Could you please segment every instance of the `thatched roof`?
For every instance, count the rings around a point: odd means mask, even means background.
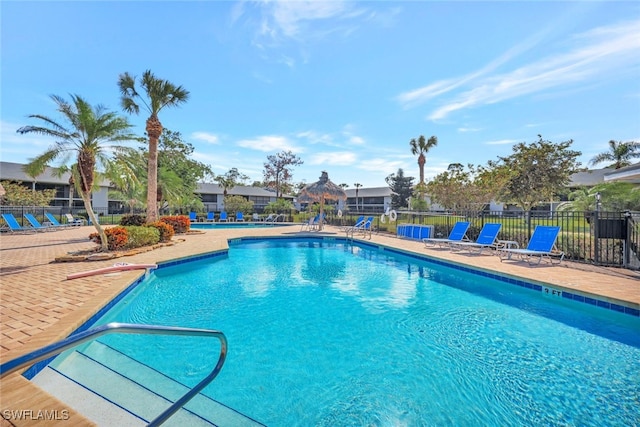
[[[303,200],[307,199],[316,201],[325,200],[336,200],[341,199],[343,200],[347,198],[345,191],[339,186],[334,183],[329,179],[326,171],[323,171],[318,181],[312,184],[305,186],[301,191],[300,196]]]

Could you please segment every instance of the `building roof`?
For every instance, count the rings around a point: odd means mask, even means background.
[[[604,181],[608,182],[613,181],[622,181],[634,183],[640,183],[640,162],[632,165],[625,167],[608,171],[604,176]]]
[[[66,172],[59,176],[54,171],[58,168],[46,167],[43,173],[34,178],[30,176],[23,171],[24,164],[7,162],[0,162],[0,178],[4,180],[30,182],[37,182],[49,184],[56,184],[69,185],[70,172]],[[105,187],[110,185],[108,180],[101,180],[100,185]]]
[[[602,169],[595,169],[577,173],[571,176],[569,187],[580,187],[584,186],[589,187],[597,185],[603,183],[605,174],[614,170],[610,168],[604,168]]]
[[[238,195],[247,197],[251,196],[256,197],[265,197],[276,198],[276,193],[261,187],[245,186],[235,186],[227,191],[228,195]],[[196,192],[203,194],[223,194],[223,189],[220,185],[213,183],[198,183]],[[294,197],[288,195],[284,195],[281,197],[290,199]]]
[[[371,188],[358,188],[358,197],[390,197],[392,194],[392,190],[388,187],[375,187]],[[356,188],[352,189],[345,189],[348,198],[356,197]]]

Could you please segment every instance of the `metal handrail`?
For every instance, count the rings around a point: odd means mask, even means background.
[[[148,424],[148,426],[158,426],[163,423],[203,389],[216,377],[222,368],[227,354],[227,341],[225,336],[221,331],[201,329],[163,326],[120,323],[110,323],[77,334],[14,359],[0,365],[0,378],[16,371],[24,367],[56,355],[66,350],[103,335],[115,332],[133,334],[138,333],[160,335],[177,335],[217,337],[221,344],[220,355],[213,371],[202,380],[155,419]]]

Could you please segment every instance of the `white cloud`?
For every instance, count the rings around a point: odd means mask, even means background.
[[[482,128],[481,128],[462,127],[461,127],[457,129],[458,132],[463,133],[473,132],[477,132],[482,130]]]
[[[312,155],[309,164],[314,165],[321,165],[325,164],[333,166],[347,166],[351,165],[355,163],[357,159],[355,153],[346,151],[340,152],[322,152]]]
[[[300,132],[295,135],[296,137],[305,139],[311,144],[319,144],[332,145],[336,145],[333,140],[333,137],[329,134],[324,134],[311,130],[308,131]]]
[[[216,145],[220,143],[219,138],[217,135],[205,132],[195,132],[191,134],[191,138],[195,139],[207,142],[207,143]]]
[[[379,173],[381,172],[387,176],[392,173],[396,173],[399,168],[401,168],[406,171],[407,167],[406,162],[401,161],[397,160],[393,160],[386,158],[374,158],[372,159],[363,160],[358,163],[356,167],[363,170]]]
[[[411,107],[463,87],[468,89],[444,100],[443,105],[430,113],[427,119],[434,120],[443,119],[451,113],[462,109],[499,102],[517,97],[579,84],[584,85],[590,82],[614,78],[616,72],[623,73],[630,67],[640,66],[640,21],[632,21],[595,29],[578,35],[565,42],[574,46],[569,51],[540,58],[536,61],[504,73],[483,77],[519,54],[529,49],[542,40],[546,30],[508,51],[503,55],[478,71],[462,77],[456,80],[452,79],[441,80],[418,89],[400,94],[396,99],[406,107]]]
[[[294,153],[299,153],[304,150],[298,147],[286,138],[283,136],[265,135],[267,136],[262,136],[252,139],[245,139],[237,142],[238,146],[264,152],[292,151]]]
[[[299,36],[305,23],[308,22],[338,17],[349,14],[352,6],[348,2],[338,1],[328,1],[328,2],[312,0],[304,1],[270,1],[265,4],[271,6],[269,11],[270,13],[263,22],[263,34],[266,30],[271,36],[276,31],[287,37],[294,37]]]
[[[359,136],[352,136],[349,138],[349,142],[355,145],[361,145],[365,143],[365,139]]]

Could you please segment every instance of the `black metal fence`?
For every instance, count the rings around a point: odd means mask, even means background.
[[[360,213],[347,212],[339,218],[335,213],[330,213],[327,222],[336,225],[351,225],[361,215],[374,216],[374,230],[395,233],[398,224],[411,224],[432,225],[435,237],[447,237],[456,222],[462,220],[472,222],[466,236],[474,241],[477,237],[484,223],[497,222],[502,224],[498,239],[516,241],[522,247],[526,247],[536,225],[552,225],[562,227],[556,244],[559,251],[565,252],[565,259],[583,263],[605,266],[614,266],[640,270],[640,212],[606,212],[598,211],[578,212],[568,211],[546,212],[539,211],[523,212],[494,212],[472,213],[460,212],[452,213],[399,211],[395,222],[390,222],[388,215],[383,222],[380,212]],[[32,213],[41,221],[46,221],[44,214],[48,212],[52,214],[62,223],[68,222],[65,213],[88,220],[88,216],[83,209],[48,206],[0,206],[0,213],[12,213],[22,225],[26,225],[24,213]],[[125,213],[114,213],[105,208],[94,210],[101,224],[118,224]],[[287,214],[287,221],[295,221],[293,214]]]
[[[472,223],[466,236],[473,241],[477,238],[484,223],[502,223],[498,238],[502,240],[517,241],[520,247],[526,247],[536,225],[547,225],[560,226],[561,230],[556,243],[557,249],[565,253],[565,259],[594,265],[623,267],[633,269],[640,269],[640,213],[630,212],[577,212],[569,211],[547,212],[538,211],[524,212],[500,212],[468,213],[464,212],[446,213],[399,211],[397,215],[397,221],[392,224],[387,216],[383,222],[380,213],[349,213],[339,218],[335,216],[328,219],[332,224],[341,225],[354,223],[359,215],[374,216],[374,229],[394,233],[398,224],[411,224],[432,225],[435,237],[447,237],[457,221],[468,221]]]

